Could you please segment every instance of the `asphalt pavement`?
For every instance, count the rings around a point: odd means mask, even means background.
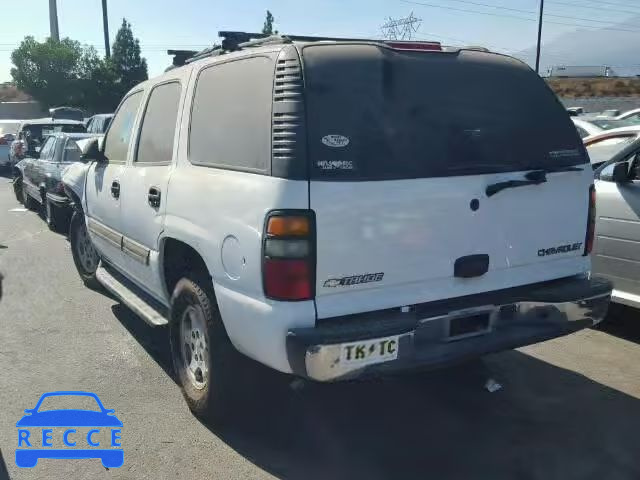
[[[125,307],[101,293],[84,288],[75,270],[66,237],[49,231],[37,213],[23,210],[15,199],[7,179],[0,176],[0,270],[5,276],[4,297],[0,304],[0,478],[25,479],[212,479],[290,478],[295,479],[542,479],[640,479],[640,315],[631,310],[616,309],[608,325],[523,349],[501,353],[446,370],[330,386],[305,383],[291,385],[284,378],[256,366],[256,373],[264,382],[264,395],[254,399],[241,421],[222,430],[200,422],[189,411],[172,376],[166,330],[150,328]],[[14,457],[18,439],[16,424],[27,408],[32,408],[42,393],[60,390],[95,391],[107,408],[112,408],[123,423],[124,466],[105,470],[99,460],[40,460],[34,469],[17,468]],[[492,393],[483,388],[487,379],[494,378],[503,388]]]

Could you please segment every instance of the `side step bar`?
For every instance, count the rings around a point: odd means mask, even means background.
[[[127,279],[113,269],[103,264],[102,263],[96,272],[96,278],[102,285],[148,324],[153,327],[167,325],[168,323],[168,309],[154,299],[138,288]]]

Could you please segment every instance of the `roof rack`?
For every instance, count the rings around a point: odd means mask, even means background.
[[[270,44],[276,44],[291,43],[295,41],[304,42],[335,41],[340,42],[367,42],[384,43],[392,46],[395,45],[400,49],[433,50],[440,49],[442,45],[438,42],[418,41],[400,41],[364,38],[356,38],[298,35],[280,34],[271,34],[237,31],[219,31],[218,35],[222,38],[221,44],[210,47],[198,52],[186,50],[167,50],[168,55],[173,55],[173,68],[178,67],[199,59],[222,54],[247,48]],[[430,45],[434,48],[423,48]],[[410,48],[412,44],[415,48]]]

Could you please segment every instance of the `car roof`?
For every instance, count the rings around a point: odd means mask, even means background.
[[[602,138],[616,137],[617,136],[628,134],[636,135],[636,136],[640,135],[640,125],[636,125],[632,126],[620,127],[614,129],[606,130],[586,137],[582,140],[586,143]]]
[[[36,124],[71,124],[84,125],[84,122],[75,120],[63,119],[56,119],[49,117],[42,118],[36,119],[23,120],[20,127]]]

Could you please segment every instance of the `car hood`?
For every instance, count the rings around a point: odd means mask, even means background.
[[[52,410],[23,416],[17,423],[16,426],[21,427],[38,427],[42,426],[53,427],[122,427],[122,422],[114,415],[109,415],[105,413],[85,410],[64,409],[66,410]]]

